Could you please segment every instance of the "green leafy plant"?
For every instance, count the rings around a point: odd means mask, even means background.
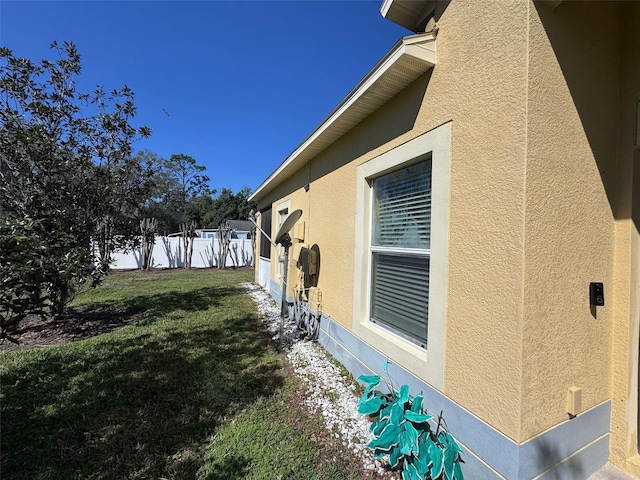
[[[134,141],[151,135],[147,127],[134,128],[131,123],[135,116],[134,93],[126,86],[107,94],[99,85],[92,94],[75,90],[81,71],[80,55],[73,43],[65,42],[62,46],[53,41],[51,47],[58,59],[38,62],[16,56],[7,47],[0,47],[0,287],[2,293],[0,303],[3,336],[27,314],[41,311],[44,303],[52,315],[61,317],[80,286],[106,273],[115,247],[131,247],[137,244],[139,235],[136,223],[142,204],[149,199],[153,189],[153,170],[131,156]],[[92,245],[98,246],[99,258],[96,270],[91,265],[96,260]]]
[[[388,457],[390,468],[402,468],[403,480],[463,480],[461,450],[454,438],[442,427],[442,415],[439,416],[435,430],[431,426],[432,416],[422,412],[423,394],[413,397],[409,396],[409,387],[404,385],[398,390],[391,388],[387,394],[375,388],[380,384],[380,376],[361,376],[357,378],[367,386],[358,403],[358,412],[369,416],[372,421],[370,428],[375,437],[368,445],[373,451],[376,458]]]
[[[33,234],[38,229],[38,223],[28,218],[21,219],[0,219],[0,275],[0,344],[6,339],[14,343],[19,343],[12,335],[17,330],[19,322],[30,313],[42,313],[48,300],[44,294],[43,263],[40,257],[43,247],[38,237]]]

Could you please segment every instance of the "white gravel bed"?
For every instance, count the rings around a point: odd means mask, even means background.
[[[343,447],[362,459],[363,467],[385,478],[394,479],[393,475],[385,471],[380,461],[374,458],[367,445],[373,437],[369,429],[369,423],[364,416],[357,413],[358,397],[350,377],[346,377],[342,370],[329,360],[324,350],[317,343],[303,340],[292,320],[288,320],[284,326],[284,348],[295,372],[301,379],[307,390],[305,402],[311,413],[321,413],[328,431],[338,440],[342,442]],[[245,283],[241,286],[246,289],[255,302],[264,325],[272,335],[273,340],[279,342],[280,324],[280,308],[265,290],[256,284]]]

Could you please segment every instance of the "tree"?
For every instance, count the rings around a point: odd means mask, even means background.
[[[147,150],[136,153],[135,157],[140,164],[153,171],[153,191],[143,208],[145,217],[158,219],[158,231],[166,234],[179,232],[182,223],[194,222],[198,228],[218,228],[220,224],[228,220],[247,219],[251,210],[256,210],[256,204],[248,200],[252,190],[248,187],[244,187],[235,195],[231,189],[224,188],[216,198],[212,196],[217,192],[208,187],[209,177],[204,174],[206,168],[198,164],[194,158],[184,154],[174,154],[167,160]]]
[[[216,228],[221,224],[229,220],[248,219],[250,211],[257,208],[255,202],[249,202],[248,199],[251,193],[250,187],[244,187],[241,191],[234,195],[231,189],[223,188],[219,196],[213,200],[213,204],[210,209],[206,213],[202,215],[204,224],[209,227]]]
[[[194,222],[199,226],[203,228],[213,228],[209,221],[210,213],[213,210],[215,202],[211,195],[201,195],[191,200],[187,205],[184,212],[184,217]]]
[[[148,270],[151,266],[152,253],[155,245],[155,238],[157,231],[157,220],[148,218],[145,218],[140,221],[141,241],[142,239],[141,253],[142,257],[141,266],[142,270]]]
[[[164,160],[151,152],[139,152],[135,157],[140,157],[141,153],[145,155],[150,153],[158,160],[154,165],[158,166],[154,173],[154,188],[153,192],[142,207],[145,218],[155,218],[158,223],[158,232],[165,235],[176,232],[183,218],[182,212],[178,210],[175,204],[171,201],[172,195],[171,196],[172,183],[166,176],[163,171]]]
[[[36,229],[36,224],[30,219],[7,219],[0,223],[0,270],[2,274],[0,293],[0,341],[6,339],[16,342],[11,335],[17,328],[20,321],[30,312],[41,312],[46,303],[46,297],[42,295],[43,287],[41,250],[43,244],[32,234]]]
[[[184,269],[190,270],[192,261],[194,242],[196,235],[196,226],[195,222],[191,221],[180,224],[181,237],[184,253]]]
[[[155,187],[154,170],[155,166],[142,162],[136,157],[129,157],[118,162],[110,162],[99,168],[103,177],[100,182],[102,189],[101,199],[103,208],[97,224],[97,228],[94,239],[98,247],[100,268],[106,272],[110,269],[111,257],[114,250],[124,250],[137,246],[139,242],[138,229],[140,220],[144,215],[143,207],[153,193]]]
[[[179,231],[180,224],[193,221],[200,225],[202,220],[198,215],[203,209],[199,202],[212,201],[211,196],[215,192],[208,188],[209,177],[203,174],[205,167],[197,164],[195,158],[182,154],[173,154],[167,161],[148,151],[138,152],[138,157],[158,167],[154,171],[155,189],[151,200],[146,206],[146,216],[157,218],[160,231],[166,234]],[[194,207],[195,202],[198,206]]]
[[[172,154],[169,159],[164,161],[164,173],[175,185],[172,192],[174,199],[180,208],[184,209],[189,201],[199,195],[209,195],[211,192],[208,186],[209,177],[201,173],[207,168],[196,164],[196,160],[192,157],[182,154]]]
[[[218,228],[218,269],[224,269],[226,266],[226,260],[229,254],[229,249],[231,242],[231,229],[226,225],[221,223]]]
[[[4,243],[15,244],[16,239],[29,238],[37,247],[35,251],[26,247],[15,250],[11,262],[26,266],[27,257],[37,260],[30,265],[33,275],[30,279],[21,267],[14,270],[16,284],[30,285],[35,277],[41,292],[47,291],[46,307],[53,315],[62,315],[65,305],[72,299],[78,285],[90,280],[98,282],[103,272],[92,268],[91,242],[102,234],[105,248],[114,243],[115,235],[126,235],[122,220],[133,217],[140,195],[149,190],[151,172],[139,169],[139,164],[131,159],[132,144],[136,139],[150,135],[148,127],[135,128],[129,123],[135,115],[132,91],[126,86],[108,94],[99,86],[91,94],[76,92],[76,80],[81,72],[80,56],[72,43],[65,42],[61,47],[55,42],[50,46],[59,55],[55,61],[43,60],[38,64],[24,58],[15,57],[8,48],[0,47],[0,223]],[[18,288],[10,296],[0,299],[0,312],[11,311],[11,302],[29,295]],[[36,301],[34,293],[33,300],[25,303],[27,310],[39,311],[42,302]]]
[[[233,193],[231,189],[223,188],[219,196],[214,199],[213,207],[205,217],[208,224],[209,224],[213,227],[217,227],[228,220],[238,219],[236,217],[238,213],[238,208],[235,195]]]
[[[255,211],[257,208],[257,203],[248,200],[252,192],[250,188],[245,186],[236,194],[237,213],[237,217],[234,219],[244,220],[249,218],[251,211]]]

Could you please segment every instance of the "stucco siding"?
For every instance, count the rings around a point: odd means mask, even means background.
[[[449,251],[449,276],[445,370],[445,394],[486,421],[509,437],[517,440],[519,435],[521,352],[523,232],[524,204],[523,200],[526,117],[526,41],[527,7],[524,2],[493,2],[490,10],[481,2],[460,2],[452,1],[439,20],[438,59],[417,124],[426,129],[448,117],[452,119]]]
[[[582,389],[582,409],[586,410],[608,399],[610,390],[611,331],[613,306],[612,283],[614,217],[605,186],[615,178],[616,162],[616,126],[619,35],[618,30],[619,5],[594,2],[566,3],[553,10],[542,4],[532,5],[529,32],[529,67],[525,245],[525,291],[523,340],[522,441],[568,418],[566,403],[568,388],[574,386]],[[591,308],[589,298],[589,282],[604,282],[607,296],[605,306]],[[597,23],[601,34],[594,37],[592,26]]]
[[[494,8],[488,9],[478,2],[451,2],[439,20],[438,63],[431,73],[424,75],[259,202],[276,204],[291,197],[309,182],[309,191],[290,204],[292,209],[303,208],[309,233],[304,243],[319,245],[321,254],[320,287],[323,291],[323,310],[341,325],[350,328],[352,315],[354,223],[356,206],[355,187],[357,166],[448,122],[452,121],[450,201],[449,256],[449,293],[447,301],[446,349],[444,393],[511,438],[518,439],[520,410],[523,235],[526,115],[526,49],[527,3],[516,0],[495,3]]]
[[[309,192],[312,221],[310,225],[310,240],[320,248],[321,269],[318,286],[323,292],[323,311],[339,321],[344,326],[350,326],[352,315],[353,269],[354,246],[353,241],[355,217],[355,166],[352,162],[316,179],[316,167],[319,162],[313,161],[311,165],[311,175],[313,182]],[[327,156],[339,156],[340,147],[327,151]]]
[[[311,161],[309,170],[310,230],[311,242],[320,246],[322,267],[318,285],[323,291],[324,311],[342,325],[350,328],[353,316],[354,248],[356,205],[356,171],[358,166],[414,137],[420,132],[414,128],[417,107],[421,105],[430,74],[426,74],[417,80],[320,155]]]
[[[360,313],[354,311],[354,283],[358,273],[357,253],[358,168],[444,125],[450,126],[448,224],[445,232],[432,231],[448,238],[445,339],[442,384],[431,386],[519,445],[568,420],[566,404],[568,387],[582,388],[582,412],[612,400],[611,456],[628,471],[637,451],[638,350],[640,305],[640,239],[637,226],[640,214],[640,155],[633,147],[640,90],[640,5],[633,2],[562,2],[556,9],[548,2],[505,0],[490,3],[456,0],[438,5],[437,65],[258,201],[261,207],[273,205],[273,226],[277,229],[277,205],[288,202],[289,210],[302,209],[306,244],[319,246],[321,263],[318,287],[323,291],[323,313],[350,332]],[[428,384],[425,367],[397,343],[375,350]],[[606,306],[594,308],[589,305],[589,282],[604,282]],[[276,281],[279,269],[275,252],[271,262],[271,279]]]
[[[350,328],[352,318],[354,235],[356,203],[355,187],[357,166],[386,151],[409,140],[421,132],[413,128],[418,108],[422,102],[429,74],[420,78],[330,147],[259,200],[260,206],[273,205],[274,231],[277,224],[277,205],[290,200],[290,211],[299,208],[304,211],[300,221],[305,221],[305,235],[304,244],[311,246],[315,244],[319,246],[321,263],[318,284],[323,293],[323,311],[341,324]],[[272,260],[272,277],[279,271]],[[296,260],[291,258],[291,274]],[[305,185],[310,187],[305,191]]]

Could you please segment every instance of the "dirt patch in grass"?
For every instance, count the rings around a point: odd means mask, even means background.
[[[55,319],[51,317],[41,317],[37,315],[29,315],[20,322],[19,329],[12,335],[19,340],[19,345],[5,339],[0,345],[0,351],[11,350],[17,350],[65,344],[69,342],[76,341],[108,333],[138,320],[142,313],[139,309],[121,310],[105,308],[91,311],[78,311],[71,309],[63,318]]]

